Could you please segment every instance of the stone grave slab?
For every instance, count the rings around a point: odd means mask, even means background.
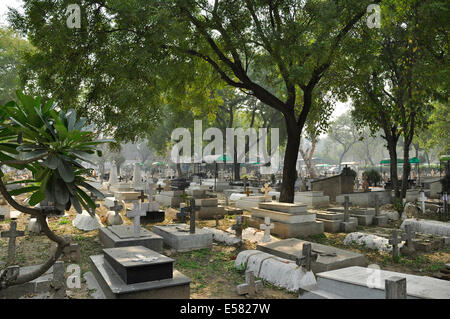
[[[311,191],[307,192],[296,192],[294,195],[294,202],[297,203],[301,203],[305,204],[309,208],[319,208],[328,207],[329,205],[329,196],[325,196],[322,191]]]
[[[248,210],[254,207],[258,207],[258,203],[265,202],[271,202],[272,198],[264,196],[244,196],[246,197],[242,197],[237,200],[236,199],[235,206],[236,208],[240,208],[246,210]]]
[[[287,203],[271,201],[272,202],[262,202],[257,206],[261,209],[272,210],[285,213],[293,214],[297,214],[306,213],[307,209],[306,205],[297,203]]]
[[[201,199],[195,199],[195,204],[196,206],[207,207],[217,207],[218,203],[218,199],[216,198],[203,198]]]
[[[366,266],[367,264],[364,255],[341,249],[316,243],[311,243],[312,247],[312,252],[317,253],[318,257],[316,261],[312,262],[312,271],[316,273],[353,266]],[[257,245],[257,249],[276,256],[295,261],[297,257],[302,254],[302,248],[304,243],[309,243],[309,242],[293,238],[282,240],[276,242],[266,243],[261,243]]]
[[[197,228],[193,234],[189,232],[189,226],[185,224],[168,224],[170,225],[153,226],[153,230],[155,233],[163,238],[165,244],[171,247],[177,251],[183,252],[211,247],[213,242],[213,235],[209,232]]]
[[[377,269],[355,266],[319,273],[317,275],[317,288],[321,290],[337,294],[347,299],[385,299],[385,280],[393,276],[406,278],[407,284],[407,299],[450,299],[450,282],[425,276],[419,276]]]
[[[126,191],[128,192],[122,191],[116,191],[118,192],[114,192],[115,198],[118,200],[122,200],[126,202],[138,200],[141,193],[140,192],[132,191]]]
[[[118,274],[105,259],[104,255],[90,256],[92,271],[105,296],[109,299],[189,299],[190,295],[190,279],[176,270],[173,271],[172,278],[152,281],[142,282],[127,285]]]
[[[307,222],[297,223],[285,223],[273,220],[271,221],[275,226],[271,233],[281,238],[288,238],[302,236],[310,236],[320,234],[324,232],[324,226],[322,222],[318,221]],[[254,228],[259,229],[260,224],[264,224],[264,218],[255,216],[254,217],[246,216],[244,214],[243,218],[248,225],[249,226]]]
[[[134,246],[143,246],[158,252],[162,252],[163,246],[163,238],[160,236],[144,228],[140,228],[140,237],[135,237],[134,233],[134,229],[133,225],[115,225],[113,226],[105,227],[99,229],[99,239],[102,244],[105,248],[125,247]]]
[[[103,249],[104,257],[105,261],[112,267],[127,285],[142,282],[167,279],[173,278],[173,264],[174,260],[142,246],[133,246],[131,247],[123,247]]]
[[[208,206],[206,207],[200,207],[196,210],[195,214],[197,219],[214,219],[216,215],[224,216],[225,214],[225,210],[223,206]]]
[[[294,214],[265,209],[257,208],[253,208],[249,210],[252,214],[252,217],[262,217],[260,218],[268,217],[272,220],[280,222],[289,223],[293,224],[294,223],[312,222],[316,220],[316,214],[307,212]]]

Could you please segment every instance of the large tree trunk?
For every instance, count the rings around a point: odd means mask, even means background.
[[[281,186],[281,192],[279,201],[282,202],[293,203],[294,199],[294,187],[297,177],[294,173],[296,170],[296,165],[298,156],[298,152],[300,144],[301,129],[298,128],[293,120],[285,117],[288,136],[286,149],[285,154],[283,172],[283,178]]]
[[[233,157],[234,165],[234,180],[236,181],[240,181],[240,164],[237,159],[237,149],[235,144],[234,147],[234,159]]]
[[[392,187],[395,193],[395,198],[400,198],[400,194],[398,182],[397,161],[396,142],[388,138],[386,138],[390,159],[390,175],[391,179]]]
[[[181,167],[181,163],[178,163],[176,164],[177,174],[179,178],[183,177],[183,172]]]
[[[411,165],[409,162],[409,143],[407,146],[405,143],[404,152],[404,159],[403,172],[401,190],[401,198],[406,198],[406,194],[407,190],[409,177]]]

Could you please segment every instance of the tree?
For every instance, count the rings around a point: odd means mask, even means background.
[[[312,107],[316,88],[338,56],[343,41],[352,28],[366,13],[367,5],[382,0],[348,1],[279,1],[237,0],[231,1],[187,0],[139,0],[130,2],[108,1],[92,1],[82,7],[81,30],[70,30],[65,25],[65,19],[50,18],[64,15],[66,0],[27,0],[25,4],[25,15],[14,12],[11,19],[15,27],[26,33],[39,52],[27,60],[35,72],[26,80],[34,80],[42,90],[53,90],[57,98],[77,104],[84,114],[90,114],[98,121],[116,129],[115,137],[137,137],[133,130],[151,131],[160,118],[158,112],[163,100],[169,95],[185,95],[188,87],[203,96],[202,101],[208,101],[210,91],[204,87],[217,87],[217,82],[208,82],[210,78],[220,77],[222,83],[254,95],[258,100],[281,113],[287,129],[287,140],[280,199],[283,202],[292,202],[294,197],[295,170],[302,131]],[[271,91],[267,88],[276,80],[281,80],[280,90]],[[269,75],[262,82],[257,80],[260,70]]]
[[[32,179],[20,182],[28,184],[24,187],[9,191],[6,184],[0,179],[0,192],[8,203],[15,209],[36,218],[46,236],[52,241],[57,243],[57,249],[47,262],[30,273],[22,274],[11,280],[7,280],[7,270],[0,275],[0,289],[11,286],[25,283],[39,277],[47,271],[59,257],[64,249],[69,243],[63,238],[51,231],[46,220],[47,216],[53,213],[68,210],[73,206],[78,213],[82,213],[82,207],[92,214],[96,207],[94,201],[87,195],[86,190],[91,192],[100,198],[104,198],[103,194],[87,183],[85,176],[89,171],[80,162],[89,162],[93,154],[102,155],[95,147],[104,141],[94,141],[95,134],[84,130],[86,118],[78,118],[74,110],[64,111],[58,111],[52,100],[44,102],[42,97],[35,98],[17,92],[17,102],[12,101],[0,107],[0,176],[3,177],[2,165],[8,166],[16,169],[26,169],[32,172]],[[29,193],[28,202],[29,206],[23,206],[11,196]],[[31,207],[45,200],[47,204],[40,207]]]
[[[15,91],[20,89],[19,73],[18,69],[24,54],[32,49],[31,45],[25,40],[20,37],[17,33],[12,30],[3,28],[0,27],[0,106],[15,98]]]
[[[344,113],[337,118],[330,126],[330,129],[328,133],[330,138],[334,141],[338,143],[342,147],[342,151],[339,157],[339,172],[341,169],[341,164],[345,156],[352,146],[360,140],[359,135],[351,117],[349,113]]]
[[[446,22],[446,5],[444,1],[436,0],[427,2],[390,0],[382,2],[382,10],[384,18],[380,29],[367,30],[362,24],[347,40],[353,44],[346,46],[348,58],[339,62],[343,62],[339,67],[342,72],[336,69],[338,90],[343,90],[352,98],[355,108],[352,114],[360,125],[368,125],[373,133],[382,128],[389,152],[391,167],[391,176],[396,197],[405,198],[410,169],[409,158],[409,149],[416,131],[427,126],[427,115],[431,109],[430,102],[448,82],[448,62],[446,32],[442,28]],[[402,184],[400,189],[397,179],[397,157],[396,146],[401,135],[404,140],[403,156],[404,160]]]

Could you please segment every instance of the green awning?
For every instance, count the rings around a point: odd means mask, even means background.
[[[450,161],[450,155],[441,155],[440,158],[440,162],[446,161]]]
[[[416,157],[414,157],[409,160],[409,163],[414,164],[419,164],[420,162],[418,158]],[[390,159],[384,159],[380,161],[380,164],[390,164]],[[402,164],[404,163],[404,159],[400,158],[397,159],[397,164]]]

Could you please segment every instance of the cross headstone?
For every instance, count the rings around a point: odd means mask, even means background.
[[[265,222],[264,224],[260,224],[260,229],[263,230],[264,230],[264,236],[262,240],[262,242],[270,242],[271,240],[270,234],[270,230],[274,228],[275,227],[273,223],[271,225],[270,221],[270,217],[265,217]]]
[[[421,206],[422,214],[426,213],[425,212],[425,204],[426,198],[425,194],[423,190],[421,190],[419,198],[420,203],[421,201]]]
[[[158,184],[158,186],[156,190],[158,191],[158,193],[159,195],[164,188],[161,187],[161,184]]]
[[[139,199],[141,203],[144,203],[146,197],[147,198],[146,194],[145,196],[143,189],[142,191],[141,189],[140,194],[137,198]]]
[[[146,211],[141,209],[137,203],[135,203],[135,209],[130,212],[127,213],[127,217],[129,218],[133,218],[134,232],[135,237],[140,237],[140,217],[143,217],[147,215],[147,213]]]
[[[402,277],[393,276],[385,280],[385,298],[388,299],[407,299],[406,278]]]
[[[389,244],[393,245],[392,246],[392,252],[393,260],[397,260],[397,259],[399,255],[399,249],[398,244],[401,243],[402,239],[399,237],[396,229],[395,228],[392,232],[392,237],[393,238],[389,239]]]
[[[412,225],[408,224],[406,224],[405,227],[405,233],[402,234],[401,239],[405,241],[406,241],[406,245],[407,249],[411,251],[414,250],[414,245],[413,240],[415,237],[415,233],[412,228]]]
[[[25,235],[25,231],[17,231],[17,222],[15,221],[11,221],[9,231],[5,231],[1,233],[1,237],[4,238],[9,238],[8,249],[8,257],[7,261],[8,265],[13,265],[15,261],[16,237],[20,237]]]
[[[302,247],[302,256],[297,257],[296,260],[296,264],[301,267],[305,267],[306,271],[311,271],[311,268],[312,262],[317,260],[318,256],[318,254],[312,252],[312,244],[310,243],[304,243]]]
[[[147,184],[146,191],[148,195],[149,200],[150,204],[153,200],[153,196],[155,191],[155,184],[151,182]]]
[[[263,188],[261,188],[261,192],[264,193],[265,196],[268,196],[268,193],[272,190],[271,186],[270,188],[268,183],[265,183]]]
[[[242,216],[236,216],[236,224],[234,224],[230,227],[236,232],[236,237],[240,239],[242,239],[242,233],[243,227],[242,220]]]
[[[64,262],[62,261],[57,261],[53,266],[53,278],[51,282],[51,286],[55,291],[54,295],[54,299],[61,299],[65,297],[66,295],[66,290],[64,272],[65,272],[64,267]]]
[[[378,195],[375,195],[375,216],[379,216],[380,210],[379,204],[379,200]]]
[[[344,196],[344,220],[345,222],[349,222],[350,221],[349,208],[352,203],[350,202],[349,201],[349,196]]]
[[[237,294],[242,295],[246,294],[250,296],[254,296],[257,294],[256,293],[260,292],[263,286],[263,285],[261,280],[255,281],[255,279],[253,271],[247,270],[245,274],[245,277],[246,283],[237,286]]]
[[[118,214],[124,207],[122,205],[118,204],[118,202],[116,199],[114,202],[114,207],[113,205],[110,209],[116,213],[117,216]]]
[[[190,203],[190,233],[193,234],[195,233],[195,199],[193,198],[191,198]]]

